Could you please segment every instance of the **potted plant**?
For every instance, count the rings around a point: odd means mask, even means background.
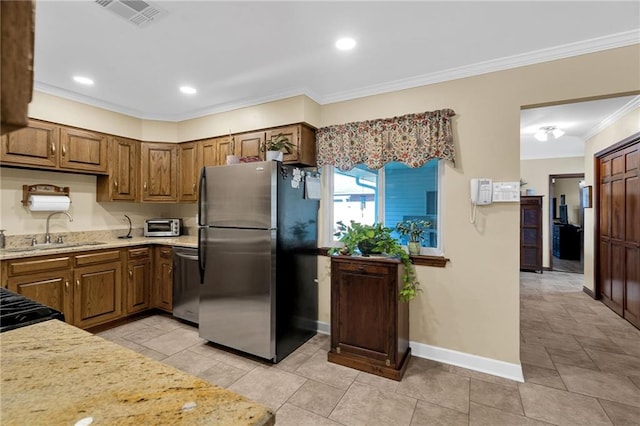
[[[350,225],[345,225],[342,221],[338,221],[338,230],[335,234],[344,245],[344,247],[338,248],[333,248],[329,250],[329,254],[352,255],[359,253],[363,256],[368,256],[371,254],[383,254],[392,257],[398,258],[404,265],[403,280],[403,285],[399,293],[400,300],[407,302],[413,299],[420,290],[414,267],[408,254],[398,242],[391,235],[391,229],[379,223],[371,225],[362,224],[354,221],[350,221]]]
[[[273,136],[268,140],[266,140],[262,148],[262,151],[266,151],[266,160],[274,160],[282,161],[283,157],[283,149],[287,154],[291,154],[294,147],[289,138],[281,133],[280,134]]]
[[[431,222],[419,219],[409,219],[397,223],[396,230],[401,236],[408,236],[409,238],[408,246],[409,254],[414,255],[420,255],[420,243],[426,234],[427,230],[431,225]]]

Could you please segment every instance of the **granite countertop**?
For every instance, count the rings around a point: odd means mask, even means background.
[[[146,425],[150,424],[229,425],[275,425],[275,416],[269,408],[241,396],[67,324],[56,320],[50,320],[0,334],[1,367],[0,420],[3,425],[73,425],[84,418],[93,417],[93,425]]]
[[[72,242],[59,245],[58,244],[44,245],[32,247],[31,246],[13,247],[4,249],[0,249],[0,260],[8,260],[36,256],[78,252],[90,250],[95,250],[154,244],[197,248],[197,237],[189,235],[177,237],[135,237],[128,239],[121,239],[115,238],[110,235],[105,235],[102,239],[100,235],[96,236],[86,232],[84,235],[74,236]]]

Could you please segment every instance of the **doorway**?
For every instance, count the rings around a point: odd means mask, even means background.
[[[584,212],[582,203],[581,190],[584,185],[584,173],[572,173],[570,174],[554,174],[549,176],[549,245],[550,269],[555,271],[584,274]]]

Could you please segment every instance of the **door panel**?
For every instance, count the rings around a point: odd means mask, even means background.
[[[204,280],[200,290],[199,324],[200,336],[210,341],[268,359],[275,358],[275,230],[240,230],[220,228],[206,228],[203,236],[205,267]]]
[[[83,328],[119,317],[122,311],[121,286],[121,262],[114,262],[107,264],[101,264],[79,268],[74,271],[75,284],[74,293],[74,319],[76,325]]]
[[[625,308],[624,317],[637,327],[640,327],[640,253],[640,249],[636,248],[628,248],[626,251],[626,267]]]

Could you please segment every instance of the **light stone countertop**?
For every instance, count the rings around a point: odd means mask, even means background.
[[[152,359],[57,320],[50,320],[0,334],[1,383],[0,402],[0,420],[3,426],[14,425],[73,425],[81,419],[93,417],[93,425],[178,425],[245,425],[266,426],[275,425],[275,416],[269,408]],[[185,404],[195,403],[195,408],[184,410]]]
[[[197,248],[197,237],[189,235],[177,237],[135,237],[128,239],[119,239],[107,234],[102,238],[87,233],[84,238],[76,235],[72,242],[61,245],[53,244],[46,246],[44,245],[32,247],[27,246],[17,247],[9,247],[5,249],[0,249],[0,260],[6,260],[38,256],[68,253],[81,252],[91,250],[97,250],[145,245],[165,245]],[[101,244],[94,244],[97,242]]]

